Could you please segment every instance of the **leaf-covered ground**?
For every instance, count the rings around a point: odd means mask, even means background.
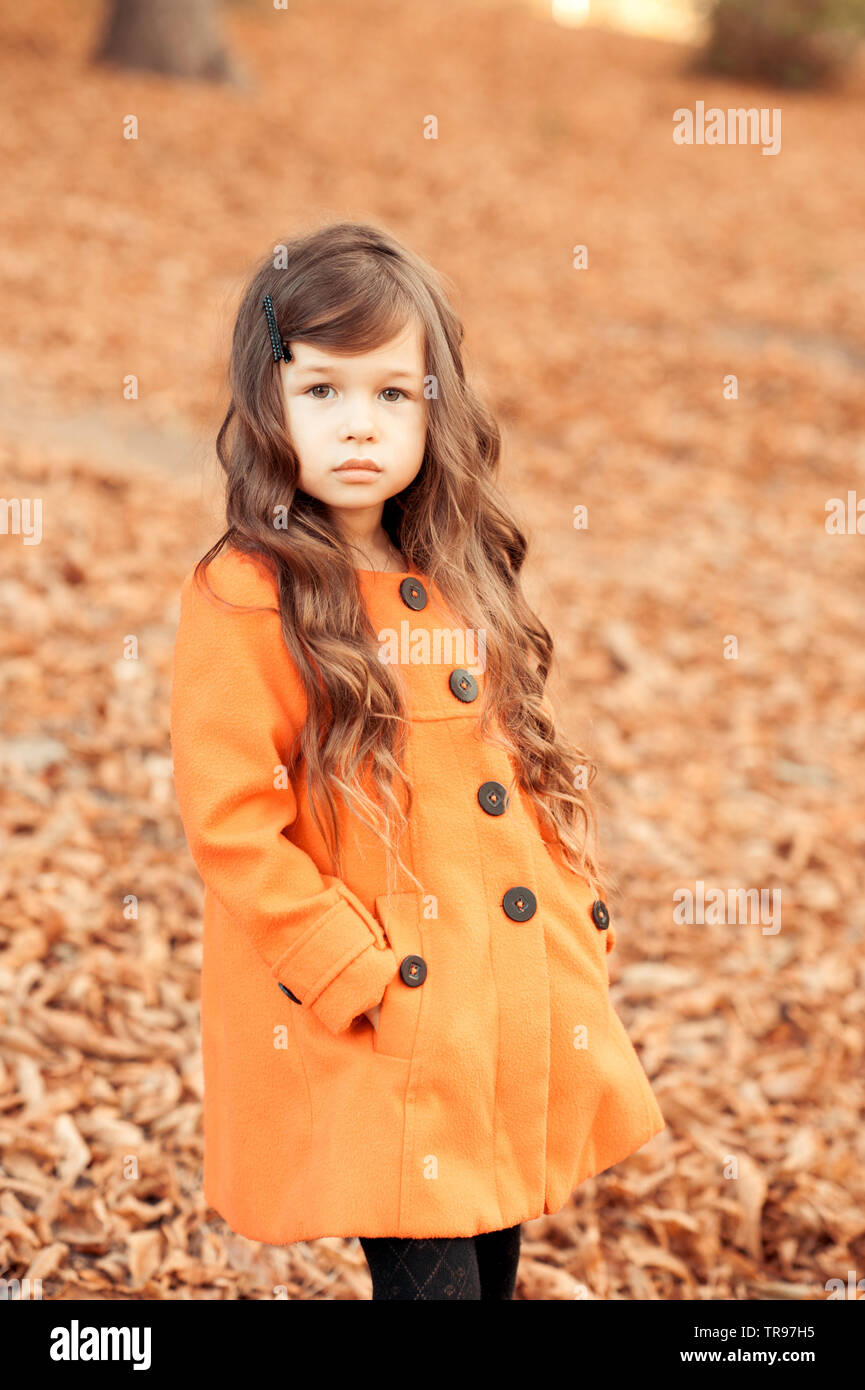
[[[468,368],[504,427],[503,483],[531,542],[528,587],[557,644],[552,693],[567,731],[597,760],[603,849],[616,874],[612,997],[651,1077],[669,1126],[637,1155],[581,1186],[561,1213],[524,1224],[518,1299],[825,1299],[825,1281],[865,1262],[865,1086],[863,1082],[865,783],[865,535],[827,533],[826,501],[865,493],[862,67],[836,96],[792,95],[701,78],[686,69],[687,49],[654,40],[555,27],[542,12],[515,5],[394,4],[230,8],[224,28],[250,83],[234,90],[92,67],[103,4],[1,4],[3,235],[0,239],[0,446],[4,497],[42,503],[42,536],[35,545],[11,528],[0,544],[3,859],[0,868],[0,1268],[40,1279],[51,1299],[369,1298],[370,1281],[360,1247],[338,1239],[273,1248],[237,1237],[203,1200],[198,994],[201,884],[187,851],[172,788],[167,703],[179,581],[221,529],[213,442],[226,402],[223,372],[233,306],[249,264],[287,234],[343,215],[382,222],[446,274],[465,322]],[[673,144],[673,111],[697,103],[782,109],[783,151]],[[704,887],[781,891],[782,925],[676,923],[674,893]],[[139,378],[139,399],[122,399],[126,375]],[[588,269],[573,269],[574,246],[588,247]],[[577,506],[588,507],[588,530],[572,526]],[[122,139],[131,114],[140,138]]]

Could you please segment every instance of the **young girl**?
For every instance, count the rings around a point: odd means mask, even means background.
[[[621,1161],[665,1127],[643,1066],[609,1000],[607,958],[615,936],[591,843],[595,834],[585,758],[559,735],[544,691],[554,644],[521,592],[526,543],[496,485],[500,431],[464,377],[461,325],[433,270],[381,229],[345,222],[290,241],[255,269],[238,310],[229,371],[232,399],[216,445],[227,479],[227,531],[183,581],[171,700],[171,738],[177,798],[190,849],[205,885],[201,1015],[204,1076],[204,1194],[234,1231],[276,1245],[328,1236],[359,1237],[371,1270],[374,1299],[512,1299],[522,1222],[560,1210],[580,1182]]]

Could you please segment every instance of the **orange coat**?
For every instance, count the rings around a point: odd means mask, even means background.
[[[467,1237],[559,1211],[579,1183],[626,1158],[666,1126],[648,1079],[609,997],[607,955],[615,936],[604,907],[565,862],[522,790],[498,813],[514,768],[505,751],[475,737],[484,673],[476,669],[475,686],[439,655],[401,665],[410,718],[407,773],[414,781],[415,809],[400,852],[424,885],[387,894],[384,846],[337,801],[346,851],[345,880],[338,879],[308,810],[303,769],[290,782],[278,776],[305,715],[305,693],[274,613],[237,614],[210,602],[188,574],[183,584],[170,700],[174,783],[191,854],[205,884],[201,1010],[204,1081],[204,1195],[237,1233],[280,1245],[327,1236]],[[362,593],[377,633],[455,628],[435,588],[425,576],[359,571]],[[207,571],[213,589],[235,603],[277,605],[275,586],[259,563],[224,549]],[[379,1030],[363,1015],[382,1000]]]

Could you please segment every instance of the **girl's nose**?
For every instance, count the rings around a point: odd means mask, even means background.
[[[367,439],[373,436],[375,432],[374,422],[369,411],[362,408],[347,412],[343,420],[342,435],[343,439]]]

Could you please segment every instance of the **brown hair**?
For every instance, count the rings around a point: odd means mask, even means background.
[[[466,379],[461,354],[463,327],[433,269],[386,231],[365,223],[339,222],[289,240],[259,262],[247,283],[235,323],[228,373],[231,401],[217,439],[217,453],[226,477],[226,531],[195,567],[195,576],[227,544],[264,562],[276,581],[283,638],[305,687],[309,708],[300,741],[312,814],[341,878],[342,856],[332,787],[385,844],[389,862],[411,814],[412,787],[402,768],[407,717],[398,683],[378,655],[377,638],[363,603],[351,552],[321,502],[298,488],[299,463],[287,430],[281,384],[261,300],[270,292],[280,335],[349,354],[372,350],[389,341],[414,319],[423,329],[426,377],[434,382],[422,466],[410,485],[383,505],[382,526],[409,566],[436,584],[446,604],[471,630],[486,632],[485,694],[478,735],[506,749],[517,771],[507,791],[519,780],[573,867],[602,896],[595,852],[596,821],[589,790],[597,767],[558,734],[543,695],[554,652],[552,638],[524,599],[519,578],[528,547],[496,483],[501,441],[498,425]],[[404,811],[390,785],[397,776],[408,795]],[[575,763],[586,769],[585,790],[572,782]],[[318,813],[319,800],[327,807],[327,829]],[[374,798],[363,786],[368,769]]]

